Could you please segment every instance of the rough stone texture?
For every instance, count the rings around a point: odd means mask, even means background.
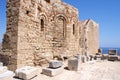
[[[117,51],[116,49],[109,49],[108,52],[108,60],[109,60],[113,61],[118,60]]]
[[[4,63],[0,62],[0,67],[4,65],[2,64]]]
[[[5,66],[0,66],[0,74],[1,74],[7,71],[7,67]]]
[[[61,68],[54,69],[48,68],[42,69],[42,73],[48,76],[52,77],[59,74],[63,72],[63,67],[59,67]]]
[[[99,29],[98,24],[92,20],[90,19],[84,21],[80,21],[79,25],[80,23],[80,32],[81,30],[80,35],[80,41],[81,47],[83,54],[85,53],[85,49],[87,49],[87,52],[90,56],[90,54],[94,54],[94,56],[97,52],[98,54],[99,44],[99,30],[98,32]]]
[[[117,50],[115,49],[109,49],[108,52],[109,55],[117,55]]]
[[[58,68],[63,66],[63,65],[62,61],[58,61],[54,60],[52,61],[50,61],[49,64],[49,68],[55,68],[53,69]]]
[[[83,55],[81,56],[81,60],[83,63],[87,62],[87,57]]]
[[[6,66],[0,66],[0,80],[13,80],[14,73],[11,71],[10,72]]]
[[[7,27],[6,32],[3,39],[2,46],[2,53],[0,53],[0,59],[4,64],[8,66],[9,69],[15,71],[16,68],[19,68],[27,65],[28,66],[40,65],[41,66],[49,62],[49,60],[52,60],[54,56],[59,56],[63,55],[68,56],[72,56],[78,53],[82,53],[83,54],[85,53],[85,49],[84,45],[87,45],[85,42],[87,40],[83,37],[87,34],[84,34],[84,27],[86,23],[89,30],[87,36],[88,46],[88,52],[92,54],[92,53],[96,53],[96,52],[98,48],[98,26],[94,21],[90,20],[84,21],[82,24],[78,19],[78,10],[75,8],[65,3],[60,0],[7,0]]]
[[[78,59],[72,59],[68,60],[68,69],[74,71],[78,71],[79,70],[80,62]]]
[[[75,71],[71,71],[67,70],[64,69],[62,73],[58,75],[53,77],[45,76],[44,74],[40,74],[36,77],[33,79],[30,80],[120,80],[120,62],[116,61],[118,62],[105,61],[107,60],[99,62],[95,62],[95,64],[90,62],[90,63],[81,64],[80,66],[80,70],[76,72]],[[15,79],[13,80],[17,80],[19,79]]]
[[[2,48],[2,43],[0,43],[0,51]]]
[[[1,74],[0,75],[0,80],[13,80],[14,73],[11,71],[7,71]]]
[[[27,66],[24,67],[19,69],[18,68],[15,72],[15,76],[22,79],[27,80],[28,80],[38,75],[38,69],[33,67]]]

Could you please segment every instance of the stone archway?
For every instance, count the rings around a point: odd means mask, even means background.
[[[63,16],[65,15],[58,15],[54,17],[54,22],[53,35],[53,42],[52,40],[53,44],[53,49],[52,47],[53,51],[52,49],[53,53],[53,57],[56,56],[62,56],[60,55],[64,54],[65,43],[66,37],[66,28],[67,22],[66,24],[67,20],[66,22],[66,17]]]
[[[66,18],[62,15],[57,16],[54,20],[55,22],[54,26],[54,30],[53,33],[54,31],[53,37],[53,41],[55,41],[60,42],[64,40],[66,36]]]
[[[56,41],[60,41],[64,39],[65,37],[65,21],[64,17],[61,16],[57,18],[55,22],[54,31],[54,40]]]
[[[47,18],[45,14],[41,13],[39,18],[40,20],[40,31],[44,31],[45,29],[46,24],[47,22]]]

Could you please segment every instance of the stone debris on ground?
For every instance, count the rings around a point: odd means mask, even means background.
[[[42,69],[42,74],[44,74],[48,76],[51,76],[52,77],[61,73],[62,73],[63,69],[62,65],[63,67],[63,63],[61,61],[53,60],[49,62],[49,67],[47,68]]]
[[[18,68],[15,72],[15,77],[17,77],[21,79],[28,80],[32,78],[37,76],[39,73],[37,68],[29,66],[24,66],[26,67],[23,67],[19,69]]]
[[[1,62],[0,63],[0,80],[13,80],[14,73],[11,71],[9,71],[7,67],[2,65],[4,64]]]
[[[22,74],[25,78],[22,77],[24,80],[29,80],[27,79],[31,80],[120,80],[120,69],[119,65],[120,67],[120,62],[118,61],[113,61],[115,62],[111,61],[103,60],[98,61],[96,60],[91,60],[93,61],[89,61],[85,63],[80,63],[79,70],[75,71],[73,71],[66,69],[64,69],[62,68],[67,66],[67,63],[63,63],[65,64],[61,67],[54,70],[51,68],[46,68],[46,69],[43,67],[37,67],[37,69],[39,70],[35,71],[37,75],[33,77],[34,73],[31,74],[30,73],[33,71],[28,72],[30,71],[25,71],[25,73],[24,75]],[[18,73],[22,68],[18,70],[18,69],[16,70],[17,74],[14,75],[15,74],[11,71],[7,70],[7,67],[3,66],[0,66],[0,70],[1,72],[0,76],[0,80],[22,80],[22,79],[14,77],[16,75],[18,76]],[[42,70],[47,70],[44,74],[40,74],[41,72],[45,72]],[[26,74],[30,74],[30,76],[31,75],[29,79],[28,76]],[[26,67],[27,69],[32,67],[28,66],[30,67]],[[21,74],[19,74],[20,76],[21,76]],[[77,58],[76,60],[78,60]],[[25,68],[23,69],[25,70]],[[95,63],[92,63],[93,62]],[[23,72],[24,74],[24,71]],[[26,77],[27,76],[27,78]]]
[[[55,69],[63,66],[63,65],[62,61],[53,60],[49,62],[49,68],[51,68]]]
[[[14,73],[11,71],[8,70],[0,74],[0,80],[13,80]]]
[[[2,64],[4,63],[0,62],[0,67],[4,65]]]
[[[80,60],[78,59],[69,59],[68,62],[68,69],[74,71],[78,71],[79,69],[80,64]]]
[[[0,54],[0,60],[6,64],[10,70],[14,71],[18,68],[23,67],[26,65],[33,66],[41,66],[45,65],[56,56],[60,59],[63,60],[63,58],[75,55],[78,53],[84,54],[85,52],[85,47],[89,48],[88,49],[87,52],[94,54],[98,52],[99,44],[99,27],[98,23],[91,19],[85,20],[79,20],[79,10],[74,7],[66,3],[61,0],[7,0],[6,3],[6,14],[7,22],[6,31],[4,35],[3,34],[2,48]],[[87,34],[84,33],[87,32]]]
[[[120,80],[120,75],[119,77],[120,73],[120,69],[119,65],[120,67],[120,62],[115,61],[117,62],[106,61],[102,61],[100,62],[96,62],[93,64],[82,63],[80,66],[80,70],[78,71],[72,71],[65,69],[62,70],[64,71],[60,74],[52,77],[44,75],[45,74],[40,74],[36,77],[30,80]],[[43,68],[40,67],[41,71],[42,71]],[[20,79],[13,79],[16,80],[22,80]]]
[[[50,68],[46,68],[42,69],[42,74],[52,77],[58,75],[63,72],[63,67],[59,67],[61,68],[54,69]]]

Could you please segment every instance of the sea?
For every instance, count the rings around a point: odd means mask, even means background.
[[[99,48],[102,49],[102,53],[104,54],[108,54],[108,50],[111,49],[116,49],[117,50],[117,54],[120,55],[120,48],[116,48],[112,47],[114,48],[110,47],[103,47]]]

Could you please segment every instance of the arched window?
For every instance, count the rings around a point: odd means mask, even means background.
[[[75,24],[73,24],[73,36],[75,33]]]
[[[43,13],[41,13],[39,17],[40,21],[39,26],[40,24],[40,31],[45,31],[45,29],[47,21],[47,16]]]
[[[54,40],[56,41],[60,41],[65,39],[66,31],[66,18],[64,16],[60,15],[58,16],[56,16],[54,20],[55,20],[54,33]]]
[[[44,21],[45,20],[41,19],[41,31],[44,31]]]

